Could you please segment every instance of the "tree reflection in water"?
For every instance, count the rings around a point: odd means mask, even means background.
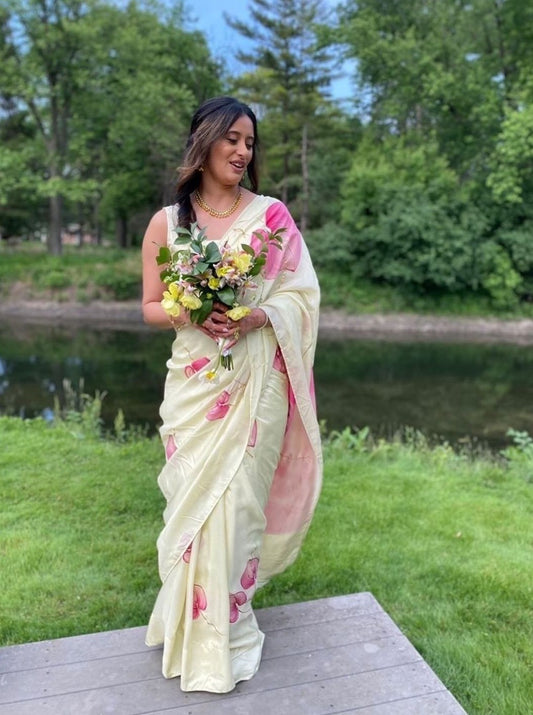
[[[505,344],[498,345],[376,341],[351,339],[342,341],[320,340],[316,354],[315,379],[320,418],[325,421],[327,430],[369,426],[375,434],[390,436],[402,426],[412,426],[430,435],[439,435],[454,442],[468,436],[497,448],[509,442],[505,437],[508,427],[533,432],[533,352],[527,347]],[[83,378],[86,392],[93,394],[97,390],[105,392],[103,418],[109,426],[121,407],[129,424],[148,425],[148,429],[155,432],[172,333],[151,331],[97,330],[81,327],[75,329],[0,325],[0,412],[31,417],[52,409],[55,395],[62,399],[61,391],[64,378],[76,385]]]

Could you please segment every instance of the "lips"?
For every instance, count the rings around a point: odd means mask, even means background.
[[[246,164],[238,162],[230,162],[231,165],[238,171],[244,171],[246,167]]]

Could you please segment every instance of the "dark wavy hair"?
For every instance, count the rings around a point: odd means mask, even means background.
[[[179,171],[176,192],[176,202],[179,206],[178,217],[178,225],[187,226],[197,220],[190,196],[199,187],[201,180],[201,174],[200,169],[207,159],[210,149],[214,142],[225,136],[232,125],[243,115],[248,116],[252,122],[254,130],[254,144],[252,157],[247,167],[247,173],[252,191],[257,192],[258,186],[257,150],[258,142],[257,121],[254,113],[249,106],[232,97],[226,96],[218,96],[205,101],[197,110],[192,118],[190,130],[182,162]]]

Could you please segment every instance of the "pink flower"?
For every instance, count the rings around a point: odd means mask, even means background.
[[[244,589],[248,589],[255,585],[257,577],[258,566],[259,562],[259,558],[256,557],[248,560],[246,567],[241,577],[240,582]]]
[[[238,606],[243,605],[247,600],[246,594],[242,591],[233,594],[229,594],[230,620],[230,623],[234,623],[238,620],[239,616],[239,610]]]
[[[185,561],[187,563],[191,562],[190,561],[192,546],[192,542],[187,548],[183,554],[183,561]]]
[[[251,431],[248,444],[247,446],[254,447],[256,443],[257,437],[257,422],[258,421],[254,420]]]
[[[216,401],[215,405],[210,409],[206,415],[207,419],[212,421],[214,420],[223,418],[227,413],[230,407],[229,401],[231,396],[228,391],[223,391]]]
[[[195,373],[199,372],[202,368],[210,362],[210,359],[206,357],[202,357],[195,360],[190,364],[185,366],[184,370],[186,377],[192,377]]]
[[[200,585],[194,584],[193,591],[193,619],[197,619],[200,615],[200,611],[205,610],[207,606],[207,601],[204,589]]]

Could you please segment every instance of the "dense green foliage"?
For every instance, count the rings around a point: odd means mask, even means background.
[[[116,224],[119,244],[125,246],[135,229],[135,220],[145,222],[146,209],[161,202],[169,190],[169,180],[178,162],[192,111],[200,101],[220,91],[219,72],[201,33],[184,31],[182,13],[152,4],[143,8],[132,2],[122,9],[104,0],[62,0],[58,2],[29,0],[2,0],[0,7],[0,169],[0,200],[2,232],[8,235],[42,228],[47,201],[50,205],[47,238],[51,253],[61,253],[61,230],[69,223],[85,224],[96,235]]]
[[[343,273],[364,285],[391,286],[418,297],[479,296],[497,310],[510,310],[533,300],[533,140],[533,6],[520,0],[404,0],[347,0],[336,9],[324,0],[249,0],[249,20],[231,16],[225,19],[243,44],[236,43],[236,58],[243,70],[229,77],[225,58],[214,59],[202,33],[188,29],[185,11],[132,2],[122,9],[107,0],[40,2],[33,0],[0,0],[0,230],[5,237],[46,234],[52,252],[60,252],[59,229],[75,222],[94,236],[109,238],[115,228],[120,247],[139,240],[151,211],[170,200],[173,171],[178,164],[191,111],[202,99],[219,92],[233,92],[257,108],[262,142],[263,191],[286,200],[304,230],[321,231],[320,260],[336,267],[334,256],[343,256]],[[339,71],[353,73],[352,105],[331,99],[331,83]],[[351,62],[339,70],[342,57]]]
[[[402,442],[373,441],[366,429],[354,434],[347,430],[325,439],[325,476],[322,496],[302,553],[296,564],[257,595],[257,607],[363,591],[372,592],[471,715],[513,715],[528,711],[533,680],[532,573],[529,567],[533,509],[532,480],[532,438],[519,432],[504,458],[454,453],[446,444],[430,448],[419,433],[407,431]],[[155,541],[160,528],[163,502],[155,480],[163,458],[160,442],[130,433],[119,418],[107,439],[100,439],[99,398],[84,398],[76,405],[72,399],[63,407],[62,418],[52,426],[41,420],[0,419],[3,449],[0,454],[0,497],[5,506],[0,516],[3,543],[4,577],[0,596],[2,644],[7,644],[146,624],[158,587]]]
[[[304,232],[314,217],[321,223],[324,217],[312,211],[313,200],[318,198],[321,204],[328,194],[320,198],[315,189],[325,185],[319,178],[324,168],[324,162],[316,163],[316,158],[323,157],[326,150],[334,164],[333,187],[349,164],[349,149],[354,147],[354,132],[347,117],[343,117],[329,98],[329,87],[334,74],[333,51],[320,40],[320,26],[329,19],[324,0],[250,0],[250,18],[243,20],[228,18],[229,24],[248,40],[251,49],[238,52],[237,57],[246,66],[252,68],[232,81],[237,93],[253,106],[261,106],[262,128],[267,156],[265,190],[279,196],[286,204],[290,205]]]
[[[348,0],[343,7],[340,29],[349,56],[357,60],[368,122],[343,186],[342,224],[352,232],[351,255],[363,275],[375,281],[402,285],[426,295],[441,292],[479,292],[489,296],[495,308],[508,308],[532,295],[533,266],[526,246],[531,244],[533,202],[531,125],[533,6],[518,0],[476,0],[472,2],[408,0],[399,4],[393,0]]]

